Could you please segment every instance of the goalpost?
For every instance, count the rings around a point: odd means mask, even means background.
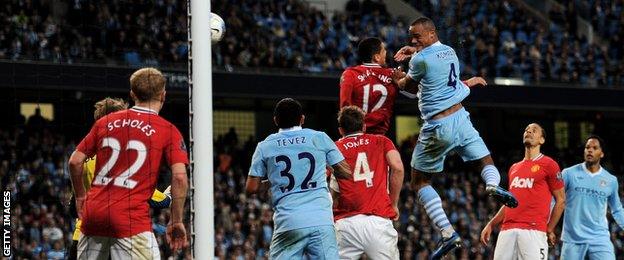
[[[190,229],[192,253],[194,259],[212,259],[214,255],[214,226],[213,161],[213,132],[212,93],[211,35],[210,24],[210,0],[187,0],[188,18],[187,23],[189,51],[188,58],[189,100],[189,125],[190,169]],[[193,73],[194,69],[198,73]]]

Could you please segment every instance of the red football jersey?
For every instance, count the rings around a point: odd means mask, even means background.
[[[119,238],[132,236],[152,229],[148,203],[157,183],[161,161],[164,156],[168,165],[179,163],[188,163],[186,148],[182,136],[177,128],[166,120],[157,115],[154,111],[138,107],[129,109],[107,115],[96,122],[89,133],[80,143],[76,149],[90,157],[97,155],[95,174],[83,208],[82,231],[85,235],[115,237]]]
[[[535,230],[547,232],[547,225],[550,215],[550,207],[552,199],[552,192],[565,187],[560,172],[560,168],[554,160],[547,156],[541,154],[533,160],[524,160],[516,163],[510,167],[509,174],[509,191],[518,199],[519,205],[517,208],[505,208],[505,217],[502,226],[502,230],[515,228]]]
[[[377,64],[370,64],[366,64],[350,67],[345,70],[342,75],[340,85],[340,108],[350,105],[354,105],[363,109],[366,114],[365,118],[366,132],[376,134],[385,134],[389,128],[394,104],[397,94],[397,87],[392,81],[391,75],[392,73],[392,68],[384,68]]]
[[[345,137],[335,142],[338,148],[344,156],[346,161],[353,170],[353,179],[337,179],[340,194],[337,205],[334,209],[334,216],[335,220],[360,214],[369,215],[375,215],[386,218],[394,218],[397,214],[392,207],[388,191],[388,177],[389,167],[386,158],[386,153],[396,149],[393,143],[386,137],[381,135],[365,134],[356,134]]]

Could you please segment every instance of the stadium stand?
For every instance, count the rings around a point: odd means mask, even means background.
[[[464,65],[463,70],[466,75],[479,75],[489,77],[518,77],[531,84],[556,82],[591,87],[624,85],[624,65],[620,62],[624,53],[623,32],[617,15],[622,9],[621,1],[611,4],[598,1],[589,1],[593,28],[609,41],[601,45],[576,36],[570,12],[554,8],[549,15],[554,24],[549,25],[540,23],[511,1],[468,0],[464,1],[431,1],[413,0],[408,2],[436,21],[443,41],[455,47]],[[0,7],[0,19],[6,24],[0,31],[0,59],[48,61],[59,63],[79,63],[90,62],[111,64],[184,66],[188,49],[186,41],[186,1],[126,2],[109,1],[77,2],[69,4],[63,2],[9,1]],[[346,4],[344,12],[336,12],[331,17],[302,1],[273,1],[266,5],[257,1],[213,0],[213,11],[222,15],[228,26],[226,37],[213,51],[215,65],[230,71],[237,67],[261,69],[276,68],[306,72],[336,73],[358,61],[353,49],[363,36],[382,36],[389,51],[395,51],[407,42],[406,34],[409,21],[388,15],[383,2],[351,0]]]

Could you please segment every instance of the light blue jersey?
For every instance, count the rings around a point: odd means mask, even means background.
[[[418,94],[419,102],[419,107],[423,119],[426,120],[460,102],[466,98],[470,92],[469,88],[459,79],[459,74],[460,70],[458,57],[452,48],[439,42],[437,42],[432,45],[425,48],[410,59],[408,76],[416,82],[420,82]]]
[[[610,208],[612,216],[620,227],[624,228],[624,211],[618,193],[618,182],[616,177],[603,168],[598,172],[594,174],[590,173],[586,168],[585,164],[581,163],[563,170],[562,173],[565,185],[566,199],[567,200],[563,224],[562,241],[567,243],[584,244],[600,244],[611,243],[607,220],[607,206]]]
[[[257,177],[267,177],[271,185],[271,192],[274,212],[275,233],[314,226],[333,225],[332,203],[330,198],[326,180],[326,166],[336,164],[345,159],[334,143],[325,133],[299,127],[288,129],[282,129],[277,133],[271,135],[258,144],[253,155],[249,175]]]

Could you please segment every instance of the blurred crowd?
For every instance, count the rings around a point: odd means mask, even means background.
[[[109,64],[167,66],[186,63],[188,50],[187,37],[186,1],[165,0],[155,1],[123,1],[85,0],[62,1],[42,0],[9,0],[0,2],[0,59],[42,61],[58,63],[92,63]]]
[[[589,87],[604,86],[624,86],[624,67],[621,63],[624,51],[621,39],[624,34],[623,30],[613,31],[612,37],[606,38],[605,44],[591,43],[586,38],[577,34],[576,14],[565,9],[553,8],[549,15],[553,23],[547,24],[541,22],[528,11],[520,7],[513,1],[494,1],[478,0],[444,1],[413,0],[409,3],[422,7],[423,12],[433,18],[440,30],[441,38],[455,48],[464,64],[463,71],[469,75],[479,75],[487,77],[518,77],[529,83],[555,82]]]
[[[624,33],[622,15],[623,1],[581,1],[561,0],[563,8],[555,5],[547,15],[551,23],[547,24],[513,1],[463,0],[459,1],[437,0],[405,0],[425,15],[433,18],[438,26],[441,40],[455,48],[462,62],[463,71],[467,76],[476,75],[490,77],[518,77],[529,83],[547,83],[554,82],[587,86],[624,86],[624,81]],[[185,66],[189,49],[187,42],[187,12],[186,1],[164,0],[108,1],[94,0],[54,1],[11,0],[0,3],[0,59],[47,61],[62,63],[91,62],[109,64],[167,66]],[[382,0],[348,0],[343,11],[325,13],[302,0],[255,1],[251,0],[212,0],[212,10],[223,17],[227,26],[226,39],[214,46],[213,59],[215,65],[229,71],[243,67],[259,70],[268,70],[272,68],[310,72],[337,73],[358,62],[355,49],[359,40],[367,36],[378,36],[385,41],[390,54],[408,42],[406,33],[411,18],[399,18],[389,14]],[[591,42],[577,34],[576,15],[588,20],[602,40],[598,42]]]
[[[70,181],[66,168],[66,162],[69,155],[75,148],[78,138],[71,138],[49,127],[44,119],[32,117],[27,120],[26,127],[0,128],[0,179],[4,188],[10,190],[13,201],[12,218],[13,238],[12,245],[15,259],[63,259],[71,240],[74,224],[67,206],[71,193]],[[273,231],[272,210],[268,194],[246,196],[244,188],[251,156],[257,143],[252,136],[244,140],[232,129],[228,133],[215,140],[215,171],[214,175],[215,219],[215,254],[221,259],[266,259]],[[488,259],[492,256],[495,236],[491,245],[486,247],[479,244],[478,237],[483,226],[500,206],[484,194],[484,186],[479,174],[473,171],[456,156],[450,156],[446,163],[446,173],[434,180],[434,185],[441,195],[450,220],[464,239],[464,247],[456,252],[457,259]],[[402,259],[424,259],[435,246],[440,234],[433,227],[409,186],[409,175],[407,175],[401,195],[400,220],[395,222],[395,227],[399,232],[399,246]],[[164,230],[169,217],[169,210],[154,210],[153,215],[154,231],[161,249],[162,256],[167,259],[190,259],[190,249],[173,256],[164,239]],[[506,170],[514,162],[522,159],[522,147],[502,153],[494,152],[501,174],[506,177]],[[580,151],[570,149],[553,154],[563,168],[580,162]],[[617,255],[624,255],[624,234],[611,220],[610,224]],[[409,161],[416,140],[415,136],[397,145],[405,163]],[[551,257],[559,255],[559,247],[551,250]],[[619,173],[621,166],[613,172],[620,176],[620,183],[624,180]],[[167,177],[160,183],[159,187],[166,187]]]

